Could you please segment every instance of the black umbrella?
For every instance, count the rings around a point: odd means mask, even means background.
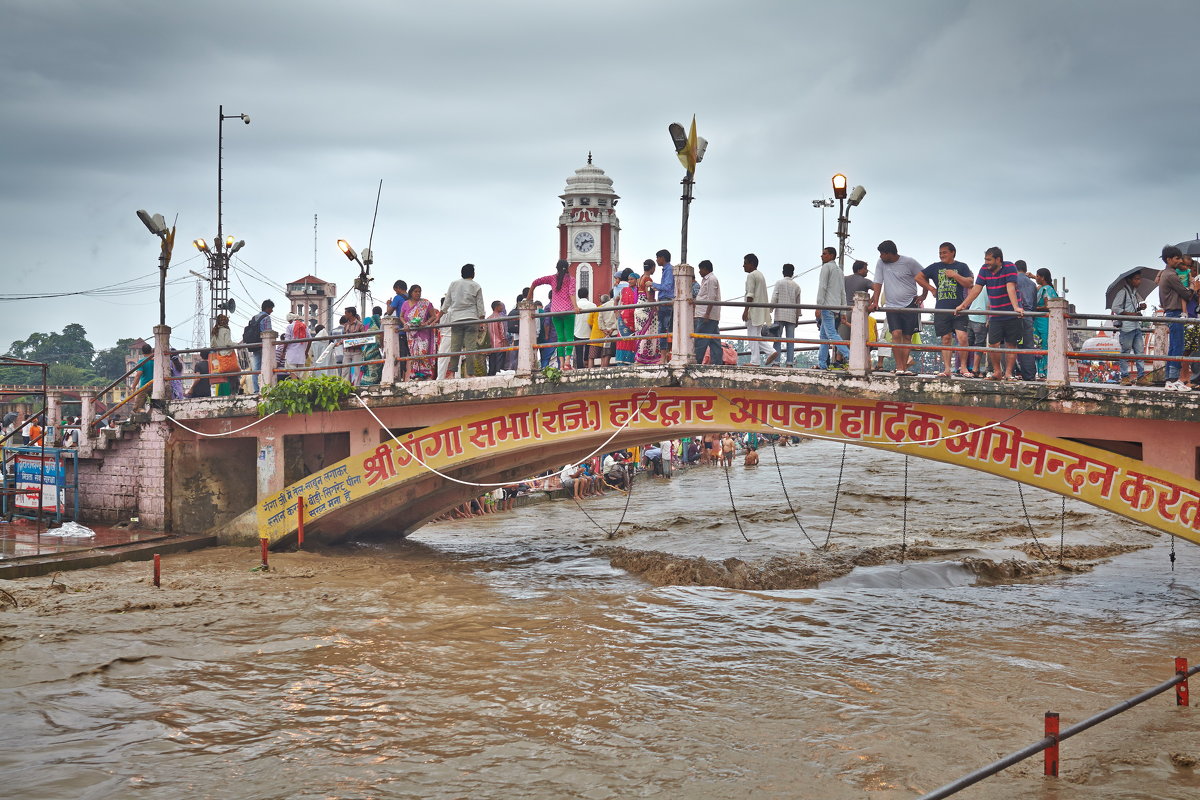
[[[1189,240],[1175,245],[1180,249],[1184,255],[1193,256],[1200,256],[1200,238]]]
[[[1157,287],[1155,281],[1161,270],[1157,268],[1143,266],[1130,269],[1118,276],[1110,285],[1106,291],[1105,307],[1111,309],[1117,294],[1126,284],[1127,279],[1136,274],[1142,274],[1142,280],[1136,291],[1140,301],[1144,301],[1153,290]]]

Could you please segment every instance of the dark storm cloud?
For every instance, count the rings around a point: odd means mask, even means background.
[[[313,270],[312,214],[320,213],[319,270],[347,288],[354,270],[332,247],[338,235],[365,243],[377,182],[385,181],[376,244],[381,293],[397,274],[442,289],[463,261],[477,262],[486,289],[506,302],[556,258],[557,193],[590,149],[622,194],[622,257],[626,264],[678,241],[678,167],[669,150],[664,124],[695,112],[711,149],[699,172],[690,248],[729,272],[739,254],[755,249],[767,263],[816,261],[821,218],[808,201],[826,194],[831,172],[843,171],[870,192],[852,222],[853,245],[873,262],[875,241],[892,237],[914,255],[933,261],[935,243],[951,237],[973,264],[984,247],[998,243],[1070,275],[1074,302],[1095,307],[1109,273],[1195,231],[1187,196],[1197,176],[1188,58],[1168,34],[1196,21],[1195,3],[1056,2],[649,3],[447,2],[240,3],[62,2],[8,2],[0,43],[0,212],[15,236],[4,256],[8,282],[84,288],[154,271],[154,244],[131,213],[139,206],[180,218],[175,275],[199,264],[185,241],[215,234],[216,108],[252,115],[252,125],[225,124],[225,228],[246,239],[245,259],[278,284]],[[98,344],[150,328],[157,300],[121,307],[96,301],[6,304],[0,343],[74,320],[84,322]],[[190,330],[191,294],[181,287],[167,317]],[[272,289],[249,277],[235,291],[254,304]]]

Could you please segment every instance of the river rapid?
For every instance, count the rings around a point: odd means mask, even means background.
[[[272,571],[256,573],[257,549],[219,548],[165,558],[162,589],[150,586],[150,565],[138,563],[0,583],[0,707],[0,796],[16,798],[828,798],[913,798],[1041,738],[1043,712],[1059,711],[1065,727],[1171,677],[1176,654],[1200,660],[1200,548],[1180,540],[1172,572],[1169,539],[1072,500],[1026,488],[1023,496],[1038,544],[1032,544],[1017,484],[956,467],[858,448],[815,443],[764,452],[756,469],[695,468],[668,480],[639,478],[627,508],[625,496],[545,503],[481,518],[430,525],[403,542],[380,537],[313,552],[271,554]],[[963,792],[963,798],[1194,798],[1200,796],[1200,708],[1178,708],[1169,692],[1063,743],[1059,779],[1043,778],[1038,756]],[[1057,562],[1061,534],[1067,546],[1065,568],[1032,566],[1024,549]]]

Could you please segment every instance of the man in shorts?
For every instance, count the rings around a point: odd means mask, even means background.
[[[988,316],[988,347],[1008,349],[1007,353],[991,352],[990,356],[993,372],[987,376],[991,380],[1019,380],[1013,373],[1016,357],[1016,350],[1022,337],[1024,312],[1017,294],[1017,273],[1013,263],[1004,261],[1002,250],[998,247],[990,247],[985,252],[985,263],[968,295],[956,308],[956,314],[966,310],[979,294],[986,290],[988,294],[988,308],[993,311],[1016,311],[1018,316]]]
[[[951,242],[943,242],[939,248],[939,261],[925,268],[923,275],[936,286],[936,309],[954,310],[962,303],[974,283],[972,270],[965,264],[956,260],[956,248]],[[934,315],[934,328],[942,346],[950,346],[953,338],[961,348],[968,346],[969,318],[958,314],[943,313]],[[958,370],[961,377],[974,377],[967,368],[965,351],[943,350],[941,354],[944,368],[939,377],[951,377],[955,374],[951,358],[957,354],[959,361]]]
[[[912,336],[920,327],[920,314],[887,309],[919,308],[925,297],[936,290],[923,273],[924,267],[913,258],[899,255],[896,244],[891,240],[885,240],[877,246],[880,257],[876,267],[872,298],[867,312],[875,311],[879,306],[880,292],[884,295],[887,326],[892,335],[893,352],[896,363],[896,376],[909,376],[917,374],[910,370],[910,345]],[[918,299],[917,294],[918,284],[924,290]]]

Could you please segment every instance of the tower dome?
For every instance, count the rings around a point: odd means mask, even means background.
[[[604,171],[592,163],[592,156],[589,151],[587,164],[576,170],[574,175],[567,179],[564,191],[560,196],[565,205],[615,206],[619,196],[613,190],[613,180],[606,175]],[[589,198],[589,203],[578,203],[580,198]],[[606,203],[596,202],[600,198],[606,198]]]

